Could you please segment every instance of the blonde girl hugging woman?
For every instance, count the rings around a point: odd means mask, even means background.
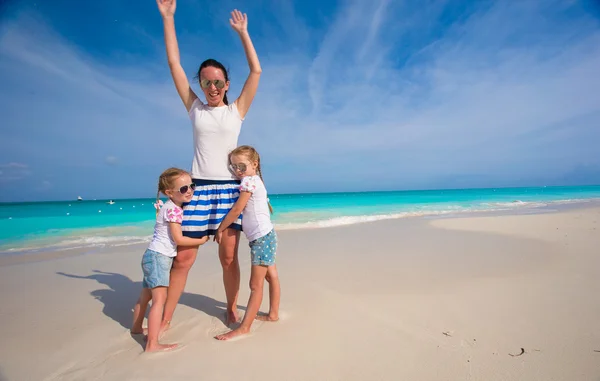
[[[242,224],[243,231],[248,239],[251,251],[251,259],[250,296],[247,308],[240,326],[226,334],[215,336],[219,340],[228,340],[248,333],[254,320],[275,321],[279,320],[280,285],[275,261],[277,252],[277,236],[270,217],[273,210],[268,200],[267,193],[262,177],[259,153],[251,146],[240,146],[232,151],[229,156],[231,170],[241,181],[239,188],[240,196],[232,208],[224,218],[217,230],[214,240],[220,242],[223,233],[231,223],[243,213]],[[268,314],[257,316],[263,297],[263,287],[265,279],[269,284],[269,290],[270,306]]]
[[[169,168],[160,175],[158,183],[157,202],[157,212],[153,237],[142,258],[141,265],[143,273],[143,287],[138,300],[134,308],[132,334],[142,334],[146,332],[142,326],[148,304],[152,299],[152,304],[148,317],[147,341],[145,347],[146,352],[168,351],[178,348],[178,344],[159,344],[160,328],[167,296],[167,291],[170,285],[170,273],[173,261],[177,254],[177,245],[203,245],[209,237],[198,238],[183,237],[181,226],[183,217],[182,205],[191,200],[195,187],[188,172],[177,168]],[[159,199],[160,192],[169,198],[163,205]]]

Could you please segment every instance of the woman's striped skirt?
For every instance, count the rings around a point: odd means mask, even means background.
[[[183,212],[182,232],[184,236],[194,238],[201,238],[208,235],[214,236],[221,222],[239,198],[239,187],[240,181],[236,180],[214,180],[192,179],[196,186],[192,200],[188,203],[183,205],[184,214]],[[241,231],[241,214],[229,227]]]

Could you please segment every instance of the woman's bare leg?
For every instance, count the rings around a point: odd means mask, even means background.
[[[177,255],[174,259],[170,274],[170,280],[163,316],[160,333],[168,329],[178,302],[184,290],[187,281],[188,273],[195,261],[198,249],[198,246],[190,247],[184,247],[178,246],[177,251]]]
[[[240,284],[240,271],[238,257],[238,251],[240,235],[240,231],[234,229],[228,228],[223,233],[221,242],[219,246],[219,257],[223,271],[223,280],[227,302],[227,316],[226,324],[236,323],[239,319],[237,311],[237,302]]]

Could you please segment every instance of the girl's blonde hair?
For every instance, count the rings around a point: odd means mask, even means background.
[[[262,175],[261,165],[260,160],[260,156],[256,150],[256,149],[251,146],[247,145],[243,145],[238,147],[231,151],[229,155],[229,160],[234,155],[238,155],[247,157],[249,161],[253,162],[256,161],[257,163],[257,171],[260,178],[264,182]],[[268,206],[271,214],[273,214],[273,209],[269,201],[267,199]]]
[[[189,173],[182,169],[171,167],[162,172],[159,177],[158,184],[158,189],[156,199],[157,205],[159,202],[160,192],[167,196],[166,191],[167,190],[172,188],[176,179],[185,174],[189,175]],[[157,209],[157,215],[158,213],[158,208]]]

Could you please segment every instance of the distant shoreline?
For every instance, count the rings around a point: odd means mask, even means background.
[[[405,220],[430,220],[463,219],[486,217],[517,216],[549,214],[581,210],[600,207],[600,199],[590,200],[578,202],[560,203],[528,208],[497,210],[491,211],[487,210],[463,212],[454,212],[446,214],[426,215],[384,218],[353,222],[348,224],[329,225],[288,228],[275,225],[277,231],[291,231],[317,229],[328,229],[343,228],[350,225],[363,224],[386,224],[390,221]],[[122,248],[144,250],[151,237],[149,233],[145,238],[146,243],[138,241],[129,243],[121,242],[115,245],[109,244],[83,247],[65,248],[56,247],[48,248],[41,248],[34,251],[30,250],[0,251],[0,266],[45,261],[83,255],[89,255],[108,252]]]

